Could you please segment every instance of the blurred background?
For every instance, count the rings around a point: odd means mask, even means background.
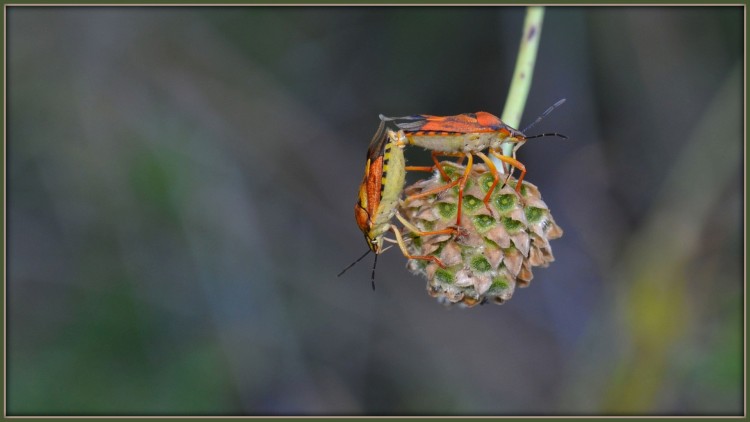
[[[397,248],[379,257],[375,293],[370,289],[371,255],[338,279],[335,275],[368,248],[352,217],[368,144],[378,124],[378,115],[453,114],[483,110],[500,114],[510,82],[525,9],[521,7],[17,7],[7,7],[7,413],[13,415],[212,415],[735,415],[744,413],[744,266],[743,7],[549,7],[547,11],[534,79],[522,127],[561,97],[568,100],[530,132],[562,132],[571,139],[545,138],[529,141],[518,154],[566,235],[551,244],[557,260],[503,306],[447,309],[426,295],[425,280],[409,273]],[[406,155],[410,165],[430,164],[429,153],[414,147]]]

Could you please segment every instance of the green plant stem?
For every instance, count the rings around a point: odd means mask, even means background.
[[[544,6],[531,6],[527,8],[522,36],[513,77],[501,118],[504,123],[515,128],[519,126],[530,88],[543,24],[544,12]],[[503,155],[511,155],[513,144],[503,145]]]

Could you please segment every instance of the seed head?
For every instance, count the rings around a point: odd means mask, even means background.
[[[547,267],[554,259],[549,241],[562,236],[562,230],[555,222],[537,187],[524,181],[519,193],[515,192],[516,179],[511,178],[506,186],[501,187],[504,175],[494,190],[487,204],[483,201],[493,182],[493,176],[483,164],[472,166],[463,195],[461,224],[456,235],[417,236],[405,229],[404,234],[410,255],[434,255],[444,263],[445,269],[431,261],[410,260],[407,265],[410,270],[427,278],[427,292],[441,302],[469,307],[489,301],[500,304],[511,298],[516,287],[526,287],[533,278],[532,267]],[[407,220],[422,231],[434,231],[455,227],[458,208],[458,189],[452,188],[431,196],[402,201],[398,210]],[[418,181],[404,190],[407,197],[448,184],[436,171],[431,178]],[[452,162],[441,162],[448,175],[463,175],[464,167]]]

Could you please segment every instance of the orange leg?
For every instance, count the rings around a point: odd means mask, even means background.
[[[399,231],[395,226],[390,226],[397,239],[396,243],[397,242],[404,256],[408,259],[414,259],[431,261],[433,262],[442,268],[447,268],[440,259],[435,256],[427,256],[409,255],[408,251],[401,235]]]
[[[408,254],[404,256],[408,259],[423,260],[431,261],[435,263],[439,266],[444,269],[446,268],[445,264],[443,264],[441,260],[435,256],[427,255],[429,256],[424,256],[408,255]]]
[[[463,177],[459,186],[458,199],[457,221],[456,225],[460,227],[461,223],[462,210],[463,196],[463,191],[465,187],[471,168],[473,164],[473,158],[472,154],[464,154],[467,158],[467,162],[464,173]]]
[[[452,156],[456,156],[458,153],[448,153],[432,152],[432,158],[434,162],[434,167],[422,166],[406,166],[404,170],[411,171],[418,171],[431,172],[436,168],[440,173],[444,181],[451,182],[450,178],[445,171],[443,167],[438,160],[437,157],[441,155]],[[457,164],[461,164],[465,156],[462,154],[460,154]]]
[[[406,166],[404,170],[411,171],[419,171],[430,172],[437,168],[441,175],[444,180],[450,182],[450,178],[444,170],[442,165],[438,162],[437,156],[443,155],[437,152],[432,152],[432,158],[434,162],[434,166],[431,167],[427,166]],[[463,160],[463,156],[461,156],[461,160],[459,162]]]
[[[431,171],[436,167],[444,180],[449,182],[450,178],[444,170],[440,164],[437,158],[438,155],[460,155],[455,153],[440,153],[436,151],[432,151],[432,158],[435,166],[431,168],[424,166],[407,166],[404,168],[408,171]],[[403,131],[398,131],[401,137],[396,144],[400,147],[407,145],[406,138]]]
[[[449,181],[450,179],[444,171],[443,172],[442,166],[438,161],[436,157],[439,156],[447,156],[458,157],[458,160],[454,163],[458,165],[463,165],[464,157],[465,159],[468,154],[461,152],[433,152],[432,156],[436,166],[443,176],[444,180]]]
[[[435,167],[429,166],[405,166],[405,170],[408,171],[417,171],[432,172],[434,168]]]
[[[395,216],[403,225],[413,233],[418,236],[424,236],[446,234],[458,234],[458,228],[453,227],[440,230],[430,231],[422,231],[417,227],[403,217],[400,213],[396,212]]]
[[[455,186],[461,182],[461,178],[452,181],[451,183],[441,186],[410,196],[405,199],[407,202],[415,199],[435,194],[446,190],[451,188]]]
[[[463,191],[469,176],[473,162],[473,158],[471,154],[461,152],[457,153],[447,153],[443,152],[438,155],[453,156],[466,157],[468,158],[464,173],[462,177],[458,178],[443,186],[441,186],[407,197],[405,201],[410,201],[422,197],[438,193],[459,185],[459,189],[457,217],[457,221],[456,225],[460,226],[462,213]],[[440,165],[436,161],[436,165]]]
[[[520,193],[521,186],[526,173],[526,169],[524,164],[517,160],[511,157],[502,154],[494,150],[490,150],[491,154],[503,162],[508,164],[511,166],[520,170],[520,175],[515,189],[517,193],[521,194]],[[511,175],[510,171],[508,175],[505,179],[503,187],[507,183]]]
[[[435,164],[435,166],[438,170],[445,181],[450,181],[450,177],[445,172],[443,168],[440,164],[437,158],[438,155],[440,155],[438,152],[434,151],[431,154],[433,161]]]
[[[435,161],[436,166],[441,173],[451,182],[447,184],[407,197],[405,201],[409,201],[441,192],[451,188],[455,186],[461,182],[461,178],[452,181],[448,178],[441,165],[436,161]],[[427,171],[428,167],[432,172],[433,167],[406,166],[405,169],[415,171]],[[436,160],[436,155],[454,156],[459,156],[463,159],[464,153],[433,153],[433,158]]]
[[[462,180],[462,178],[457,178],[457,179],[446,185],[435,188],[407,197],[404,201],[409,201],[426,196],[439,193],[446,190],[451,188],[459,184]],[[419,235],[450,234],[454,234],[459,235],[460,231],[458,225],[460,225],[460,207],[458,215],[459,219],[458,221],[457,227],[450,228],[442,231],[428,232],[421,232],[412,228],[412,231]],[[459,204],[461,204],[461,199],[459,199]]]
[[[488,191],[483,200],[485,206],[491,216],[495,216],[493,212],[489,205],[490,198],[495,188],[499,181],[499,175],[497,169],[491,159],[481,152],[476,152],[476,155],[480,157],[485,163],[493,176],[493,182],[489,188]]]
[[[453,234],[457,231],[456,230],[455,228],[446,228],[446,229],[431,231],[424,231],[426,232],[418,231],[412,231],[418,236],[427,236],[432,235],[449,234]]]
[[[435,168],[437,168],[441,175],[443,179],[448,182],[451,180],[450,178],[444,170],[442,165],[440,163],[437,158],[439,156],[454,156],[460,157],[456,164],[461,165],[466,154],[460,152],[456,153],[448,152],[443,152],[433,151],[431,154],[433,161],[435,164]]]
[[[438,162],[437,156],[444,155],[438,152],[432,152],[432,158],[435,163],[433,167],[423,166],[407,166],[404,168],[408,171],[421,171],[430,172],[437,168],[441,175],[444,180],[450,182],[450,178],[444,170],[442,165]],[[462,155],[461,160],[462,162],[463,157]]]

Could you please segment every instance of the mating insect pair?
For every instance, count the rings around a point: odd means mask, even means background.
[[[399,229],[390,222],[394,215],[406,227],[418,236],[454,233],[452,229],[428,232],[421,231],[401,216],[396,209],[405,181],[405,170],[421,170],[425,168],[406,167],[403,151],[404,144],[400,143],[397,133],[389,129],[385,130],[385,121],[382,119],[379,127],[369,146],[363,180],[360,186],[358,200],[355,206],[355,219],[367,242],[369,250],[339,274],[341,275],[371,252],[375,252],[375,260],[372,275],[372,286],[374,290],[374,278],[377,256],[384,251],[382,242],[389,241],[397,244],[407,259],[419,259],[432,261],[442,267],[442,263],[436,256],[418,256],[410,255]],[[397,239],[394,240],[384,237],[391,230]]]
[[[482,202],[492,215],[489,203],[492,194],[499,181],[499,172],[490,158],[481,151],[487,149],[491,155],[509,166],[504,184],[508,181],[514,168],[521,172],[515,190],[519,193],[527,168],[515,158],[517,149],[529,139],[547,136],[556,136],[566,139],[563,134],[547,133],[528,137],[523,133],[566,100],[562,99],[550,107],[522,132],[503,123],[498,117],[486,112],[469,113],[451,116],[416,115],[396,118],[380,116],[381,123],[368,149],[365,173],[360,189],[358,202],[355,206],[355,218],[366,239],[369,249],[365,254],[341,272],[339,276],[372,251],[376,254],[373,268],[372,281],[374,289],[374,273],[378,255],[384,251],[382,247],[384,240],[396,243],[408,259],[430,260],[443,267],[442,263],[436,256],[414,256],[409,254],[400,232],[390,221],[394,215],[403,225],[417,236],[444,234],[455,234],[460,226],[463,195],[463,191],[473,164],[473,154],[482,159],[494,178]],[[430,232],[423,232],[403,218],[396,210],[405,179],[405,171],[432,171],[436,169],[448,184],[408,197],[406,201],[438,193],[458,185],[458,196],[456,228]],[[431,150],[434,167],[406,167],[402,149],[406,145],[416,145]],[[437,156],[449,156],[467,160],[464,175],[452,181],[438,160]],[[511,156],[502,155],[502,146],[509,144],[513,145]],[[393,121],[399,132],[385,128],[385,122]],[[393,240],[384,237],[388,231],[392,231],[397,239]]]

